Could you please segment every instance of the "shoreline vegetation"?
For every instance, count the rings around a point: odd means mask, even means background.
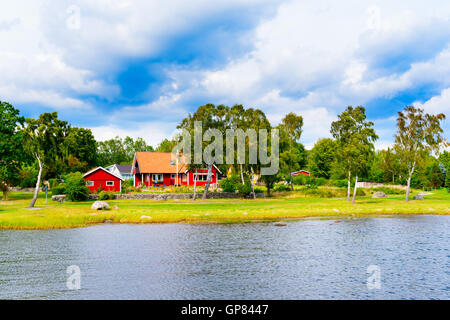
[[[405,202],[403,194],[388,195],[388,198],[374,199],[369,195],[358,197],[355,206],[346,201],[345,197],[336,197],[324,198],[305,194],[301,191],[285,192],[277,192],[271,198],[242,199],[174,200],[157,201],[153,200],[108,200],[111,210],[99,211],[91,209],[92,201],[58,203],[48,198],[47,205],[44,193],[40,193],[34,209],[27,208],[30,200],[34,195],[30,192],[11,192],[8,201],[0,201],[0,229],[29,230],[59,229],[85,227],[98,224],[109,223],[141,224],[152,223],[225,224],[229,223],[274,222],[282,220],[294,220],[308,218],[348,219],[372,216],[430,214],[435,215],[450,215],[450,195],[446,189],[438,189],[425,194],[424,199]],[[415,194],[421,193],[415,189]]]

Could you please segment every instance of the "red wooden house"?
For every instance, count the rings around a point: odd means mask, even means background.
[[[297,171],[291,172],[292,177],[293,176],[302,175],[310,176],[311,175],[310,172],[303,170],[299,170],[301,171]]]
[[[134,176],[134,186],[136,187],[141,185],[148,186],[159,186],[182,185],[194,185],[194,174],[196,175],[197,185],[205,185],[207,180],[207,169],[199,169],[195,171],[195,173],[188,170],[188,165],[184,162],[182,154],[179,161],[173,160],[171,152],[137,152],[135,155],[132,167],[132,172]],[[216,166],[213,165],[211,183],[217,183],[217,173],[221,173]]]
[[[98,167],[86,173],[83,177],[86,182],[87,187],[92,193],[98,190],[118,192],[121,192],[123,178],[122,178],[107,170],[101,167]]]

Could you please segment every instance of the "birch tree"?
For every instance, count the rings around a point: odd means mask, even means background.
[[[378,137],[373,128],[373,122],[366,120],[365,108],[361,106],[354,108],[348,105],[347,109],[338,116],[338,120],[332,123],[331,130],[332,136],[336,139],[337,145],[337,151],[336,156],[338,165],[342,166],[347,174],[348,183],[347,194],[347,201],[350,201],[351,189],[351,181],[352,173],[355,174],[355,184],[353,193],[352,202],[354,205],[356,197],[358,180],[358,175],[368,166],[371,153],[374,152],[374,143]]]
[[[400,160],[406,168],[407,186],[405,201],[409,201],[411,179],[418,166],[422,163],[427,156],[434,152],[439,153],[440,148],[448,144],[442,135],[443,131],[440,123],[445,119],[445,115],[442,113],[435,115],[425,114],[423,109],[407,106],[403,111],[398,112],[397,125],[397,132],[395,136],[395,144],[394,148]]]

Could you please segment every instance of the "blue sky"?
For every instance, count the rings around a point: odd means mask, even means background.
[[[21,0],[0,3],[0,100],[9,101],[21,110],[24,115],[34,117],[43,112],[58,110],[61,118],[75,125],[91,128],[98,140],[127,135],[144,138],[153,145],[174,134],[177,122],[201,105],[208,103],[232,105],[238,103],[263,110],[275,126],[287,112],[296,112],[305,118],[304,132],[301,140],[309,149],[319,137],[328,137],[330,124],[347,105],[364,105],[380,136],[377,147],[382,148],[392,144],[396,113],[406,105],[417,105],[432,113],[444,112],[450,117],[450,1],[414,1],[313,1],[231,0],[225,1],[199,0],[185,1],[79,0],[63,1],[37,0],[32,2]],[[450,119],[443,125],[448,136]]]

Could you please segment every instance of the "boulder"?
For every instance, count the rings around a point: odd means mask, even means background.
[[[64,195],[53,195],[51,199],[53,201],[57,201],[61,203],[65,202],[66,198],[66,196]]]
[[[109,207],[108,203],[107,203],[103,201],[96,201],[92,204],[91,209],[98,210],[107,210]]]
[[[424,199],[423,195],[419,194],[415,195],[413,197],[414,200],[424,200]]]
[[[274,223],[274,226],[286,226],[288,225],[284,222],[281,221]]]
[[[373,198],[387,198],[387,195],[383,192],[375,192],[372,197]]]

